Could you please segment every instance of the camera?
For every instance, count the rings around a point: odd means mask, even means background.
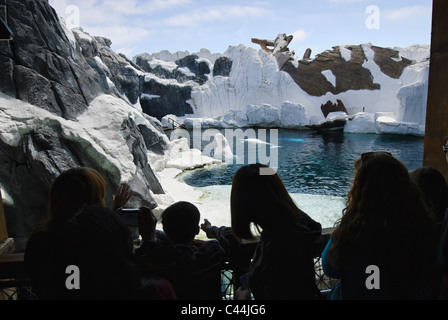
[[[122,209],[121,211],[121,215],[125,222],[129,227],[138,227],[138,217],[139,209]]]
[[[128,227],[137,228],[138,226],[138,219],[139,209],[137,208],[128,209],[130,208],[124,208],[122,209],[121,210],[121,216],[124,220]],[[150,206],[148,207],[152,210],[158,207],[158,205],[154,202],[151,202]]]

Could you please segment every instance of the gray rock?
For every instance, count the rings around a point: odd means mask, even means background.
[[[20,99],[47,110],[57,115],[62,116],[62,112],[59,106],[50,81],[39,73],[33,70],[17,64],[14,68],[14,80],[17,92],[17,97]]]
[[[16,97],[16,90],[14,82],[14,60],[6,56],[0,56],[0,68],[3,72],[0,72],[0,91],[1,91],[10,96]],[[4,42],[6,41],[0,41],[0,43]]]
[[[340,99],[337,99],[337,103],[332,103],[331,101],[327,101],[327,103],[321,105],[321,110],[325,118],[327,117],[329,113],[341,111],[342,112],[346,112],[344,113],[348,114],[348,112],[343,103]]]
[[[307,48],[305,51],[304,56],[303,54],[303,59],[310,59],[312,51],[310,48]]]
[[[148,80],[143,83],[142,92],[151,96],[151,98],[144,96],[141,99],[140,103],[144,112],[160,120],[166,115],[171,114],[178,116],[183,116],[186,114],[192,114],[193,110],[190,104],[186,103],[191,97],[192,86],[181,86],[174,83],[172,84],[165,84],[153,79]]]
[[[130,206],[133,204],[141,206],[142,204],[147,206],[152,207],[155,202],[149,192],[149,190],[156,194],[163,194],[164,191],[148,162],[147,154],[147,148],[142,134],[132,119],[129,119],[122,124],[121,131],[134,158],[134,163],[137,167],[138,174],[134,178],[129,184],[134,192],[134,197],[131,199]],[[145,133],[147,137],[149,129],[145,127]]]
[[[175,62],[179,67],[184,68],[184,67],[188,68],[191,72],[195,74],[196,76],[193,80],[201,85],[204,84],[207,80],[206,74],[207,75],[211,73],[211,71],[207,63],[203,61],[199,62],[198,63],[198,58],[200,58],[196,55],[190,55],[178,60]]]
[[[224,57],[219,57],[215,62],[213,72],[213,76],[222,76],[226,77],[230,76],[230,74],[232,66],[232,62],[230,58],[223,56]]]
[[[146,72],[154,75],[162,79],[173,79],[180,83],[184,83],[188,81],[193,81],[197,78],[194,76],[188,75],[181,71],[180,71],[178,67],[173,70],[169,70],[160,65],[157,65],[153,67],[149,64],[150,60],[146,57],[140,56],[136,56],[136,63],[142,70]]]
[[[74,120],[89,108],[90,102],[101,94],[110,94],[128,101],[133,105],[139,101],[142,90],[144,77],[140,74],[141,69],[130,61],[125,56],[114,53],[110,48],[110,40],[98,36],[89,42],[78,37],[76,44],[70,43],[55,12],[49,5],[47,0],[34,0],[12,1],[6,0],[8,23],[15,35],[13,42],[0,42],[0,66],[3,72],[0,76],[0,91],[10,96],[30,103],[38,108],[42,108],[53,114],[69,120]],[[31,231],[47,214],[49,190],[54,179],[66,169],[83,166],[95,169],[103,176],[106,182],[106,201],[108,206],[112,205],[112,195],[118,189],[116,173],[101,167],[88,151],[89,146],[81,142],[65,139],[61,132],[61,124],[56,119],[23,135],[18,145],[8,145],[5,139],[0,139],[0,185],[12,199],[6,214],[8,233],[15,238],[26,239]],[[150,191],[157,195],[164,192],[147,159],[147,150],[162,153],[167,149],[166,140],[158,138],[162,129],[157,126],[157,119],[149,118],[154,126],[136,125],[130,118],[122,123],[121,132],[134,159],[137,171],[129,183],[135,194],[129,205],[137,207],[144,205],[153,207],[155,204]],[[99,56],[106,67],[96,61],[95,56]]]

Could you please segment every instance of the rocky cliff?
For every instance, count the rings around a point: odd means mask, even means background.
[[[388,123],[364,124],[368,127],[376,127],[376,132],[410,133],[420,135],[424,134],[429,64],[429,46],[417,45],[406,48],[384,48],[369,44],[336,46],[311,58],[298,59],[288,52],[276,54],[243,46],[231,46],[221,55],[212,55],[205,49],[196,54],[163,52],[151,55],[143,54],[134,58],[135,63],[146,72],[141,99],[141,104],[144,111],[160,119],[167,115],[181,117],[188,126],[194,118],[201,118],[203,126],[257,126],[295,128],[319,125],[327,120],[328,114],[343,111],[351,121],[360,113],[367,113],[366,117],[361,117],[345,129],[356,132],[363,132],[359,119],[385,119],[375,114],[387,113]],[[261,114],[269,109],[270,119],[263,119]],[[252,111],[258,108],[259,115],[255,117]]]
[[[6,209],[7,229],[11,237],[26,238],[30,231],[46,214],[48,192],[53,179],[63,171],[71,167],[88,166],[97,169],[107,181],[107,199],[109,205],[113,193],[121,183],[129,183],[136,193],[131,202],[130,206],[149,205],[154,201],[152,195],[164,192],[148,161],[147,150],[162,154],[169,143],[156,119],[143,114],[134,104],[139,101],[144,78],[142,70],[124,57],[113,52],[107,39],[90,37],[80,30],[68,31],[46,0],[7,1],[6,5],[7,23],[14,33],[13,41],[0,41],[0,115],[2,119],[0,126],[0,185],[9,200]]]
[[[160,120],[169,115],[178,116],[180,121],[191,124],[192,118],[199,118],[213,126],[233,127],[238,126],[299,128],[319,124],[336,111],[350,116],[345,128],[351,132],[387,132],[421,134],[424,130],[429,62],[429,45],[406,48],[382,48],[369,44],[336,47],[317,55],[315,59],[290,57],[280,60],[271,53],[242,46],[231,46],[222,54],[212,54],[205,49],[193,54],[187,52],[142,54],[130,59],[111,50],[111,41],[102,37],[93,37],[81,29],[67,30],[46,0],[6,1],[7,23],[15,35],[14,40],[0,42],[0,117],[0,186],[10,200],[7,209],[7,225],[10,236],[25,237],[36,223],[45,216],[48,191],[52,181],[61,171],[74,166],[89,166],[98,170],[106,179],[108,201],[120,183],[128,182],[136,193],[130,206],[151,205],[155,195],[164,193],[150,162],[153,154],[166,155],[171,145],[163,131]]]
[[[328,93],[337,94],[351,90],[377,90],[381,89],[381,85],[375,82],[372,74],[370,70],[363,65],[368,60],[361,45],[356,45],[352,46],[335,47],[317,55],[315,59],[301,59],[296,67],[290,60],[280,69],[289,73],[296,83],[308,94],[314,96],[322,96]],[[405,67],[411,64],[410,60],[399,57],[399,52],[395,50],[374,46],[370,46],[374,53],[374,61],[380,68],[381,72],[390,77],[396,79],[400,78]],[[334,84],[328,79],[325,73],[330,74],[336,79]]]
[[[212,76],[204,85],[192,87],[191,102],[195,115],[185,117],[188,123],[192,117],[208,118],[205,125],[231,126],[235,123],[247,125],[254,122],[246,116],[248,108],[258,107],[261,111],[269,107],[272,113],[276,114],[277,120],[273,122],[269,118],[269,126],[296,128],[318,125],[328,120],[327,116],[333,112],[344,111],[348,119],[354,120],[357,116],[366,113],[370,117],[362,117],[344,128],[352,132],[365,132],[359,119],[386,119],[378,113],[387,113],[387,123],[374,123],[375,133],[399,133],[423,135],[425,125],[427,92],[429,69],[429,46],[418,45],[407,48],[382,48],[369,44],[346,46],[338,46],[319,54],[313,59],[299,59],[289,55],[285,58],[264,51],[246,47],[242,45],[230,47],[223,55],[233,62],[229,76]],[[260,116],[258,126],[263,126],[268,123]],[[286,124],[281,119],[289,119]],[[289,120],[294,115],[294,122]],[[371,127],[371,123],[364,125]],[[332,104],[335,108],[329,108]]]

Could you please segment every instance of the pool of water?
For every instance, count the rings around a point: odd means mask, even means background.
[[[354,173],[353,162],[363,153],[373,151],[387,151],[400,160],[411,170],[422,166],[424,146],[424,137],[419,137],[398,135],[350,134],[335,131],[321,132],[316,132],[308,130],[286,130],[280,129],[277,138],[273,140],[269,130],[265,141],[274,143],[278,157],[278,166],[276,170],[290,193],[299,194],[319,195],[345,197],[351,185]],[[185,175],[182,179],[189,185],[195,187],[224,186],[231,185],[234,174],[242,165],[250,163],[247,155],[243,160],[236,160],[227,165],[195,170]],[[254,142],[243,141],[234,141],[233,146],[234,155],[240,153],[237,148],[244,144],[246,154],[250,154],[251,148],[255,148]],[[268,156],[272,150],[264,144],[258,144],[258,148],[266,148]],[[207,146],[204,142],[202,147]]]

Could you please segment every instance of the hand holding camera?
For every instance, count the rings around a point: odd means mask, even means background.
[[[113,205],[115,209],[119,209],[119,213],[124,220],[128,227],[133,228],[138,228],[139,233],[143,240],[155,240],[157,220],[152,211],[152,209],[156,208],[157,204],[153,202],[150,205],[150,207],[143,207],[130,209],[126,208],[123,208],[132,197],[134,194],[130,187],[126,184],[122,184],[114,195],[113,198]]]
[[[139,232],[141,236],[143,241],[151,241],[155,239],[157,220],[153,213],[151,209],[146,207],[142,207],[139,209],[138,218],[138,224]]]

